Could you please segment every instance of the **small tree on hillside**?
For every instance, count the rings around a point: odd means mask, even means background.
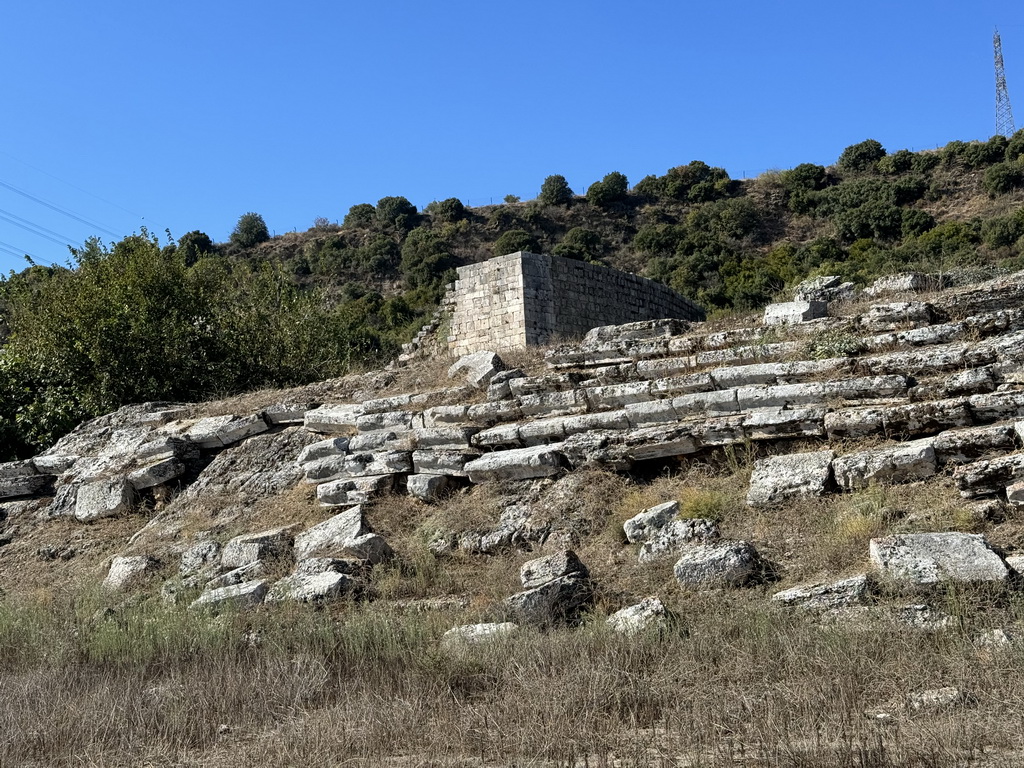
[[[626,198],[628,190],[628,181],[626,176],[619,172],[612,172],[605,176],[602,181],[596,182],[589,187],[586,196],[588,201],[595,206],[603,207]]]
[[[499,256],[520,251],[539,252],[540,246],[538,239],[534,235],[524,230],[518,229],[514,229],[505,232],[497,239],[493,247],[493,251],[495,255]]]
[[[240,217],[231,236],[231,242],[244,247],[250,247],[270,239],[269,231],[263,218],[259,213],[249,212]]]
[[[183,258],[186,266],[190,267],[204,255],[213,253],[214,249],[212,241],[206,233],[197,230],[188,232],[179,239],[177,245],[177,251]]]
[[[547,177],[543,182],[538,199],[542,203],[546,205],[565,205],[571,202],[574,196],[573,192],[569,186],[564,176],[555,174]]]
[[[863,142],[849,146],[843,151],[838,160],[838,165],[841,170],[845,171],[862,172],[874,170],[877,164],[886,154],[884,147],[877,140],[869,139]]]

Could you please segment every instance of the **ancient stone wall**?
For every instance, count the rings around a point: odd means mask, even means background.
[[[460,268],[453,292],[454,306],[448,340],[449,350],[456,355],[487,349],[511,348],[548,343],[556,339],[579,336],[594,327],[660,318],[702,319],[703,311],[696,305],[662,285],[634,275],[580,261],[523,252],[518,252]]]

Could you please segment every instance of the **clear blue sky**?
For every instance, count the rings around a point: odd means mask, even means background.
[[[419,206],[454,195],[472,206],[499,201],[508,193],[534,198],[547,174],[563,173],[577,192],[616,169],[633,182],[695,159],[725,167],[735,178],[809,162],[831,164],[847,145],[873,137],[891,151],[986,138],[994,132],[993,27],[1002,33],[1009,89],[1019,126],[1024,125],[1024,14],[1012,0],[961,2],[652,1],[384,2],[230,0],[78,3],[37,0],[6,4],[0,34],[3,115],[0,148],[0,271],[26,266],[15,253],[29,252],[41,262],[66,262],[64,239],[79,244],[92,234],[111,242],[146,225],[151,232],[204,230],[216,241],[226,240],[241,213],[259,211],[273,233],[307,229],[318,215],[340,221],[351,205],[402,194]]]

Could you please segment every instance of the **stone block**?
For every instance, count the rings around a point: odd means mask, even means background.
[[[675,564],[674,573],[677,582],[684,588],[698,588],[702,589],[743,586],[759,580],[765,573],[767,565],[753,545],[744,541],[729,541],[714,543],[692,545],[685,550]]]
[[[465,470],[471,482],[476,483],[507,480],[517,480],[552,476],[562,471],[564,458],[560,450],[560,445],[548,445],[508,450],[485,455],[466,464]]]
[[[765,308],[763,322],[765,326],[797,324],[821,318],[827,317],[827,302],[821,301],[795,301],[769,305]]]
[[[937,470],[937,462],[932,440],[924,439],[892,446],[862,451],[837,457],[833,462],[833,470],[836,481],[841,488],[848,490],[864,488],[873,483],[902,483],[925,479],[934,475]]]
[[[1004,583],[1010,573],[1002,559],[987,546],[982,535],[956,532],[941,533],[902,534],[872,539],[869,546],[870,559],[883,576],[896,582],[919,586],[951,582],[971,584]]]
[[[815,452],[788,454],[771,457],[755,462],[747,497],[747,504],[753,507],[770,506],[791,498],[820,496],[825,493],[832,474],[832,462],[836,455],[832,450]]]

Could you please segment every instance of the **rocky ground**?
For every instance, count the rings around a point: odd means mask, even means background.
[[[700,324],[666,320],[595,329],[582,340],[533,353],[478,353],[459,360],[410,360],[402,366],[289,392],[264,392],[213,404],[137,404],[83,425],[39,457],[0,466],[0,583],[9,610],[91,589],[102,620],[153,605],[195,624],[307,612],[337,632],[365,613],[427,615],[423,653],[487,659],[558,639],[570,645],[602,633],[601,648],[577,646],[602,659],[609,642],[690,653],[716,613],[732,628],[766,622],[781,636],[826,630],[871,644],[903,637],[935,664],[913,680],[856,681],[836,723],[856,712],[858,727],[834,728],[814,746],[813,706],[790,715],[793,760],[767,756],[765,739],[726,733],[662,747],[664,764],[721,764],[748,748],[748,765],[1012,764],[1014,718],[954,662],[976,657],[981,678],[1021,657],[1020,600],[1024,490],[1024,272],[983,283],[942,288],[942,281],[915,274],[886,278],[864,293],[826,277],[803,284],[792,302],[769,306],[763,316]],[[664,701],[649,718],[633,712],[612,747],[586,746],[582,760],[622,761],[622,744],[667,727]],[[761,702],[788,677],[780,675],[723,687]],[[939,724],[944,753],[928,762],[921,735]],[[561,752],[518,745],[515,759],[563,759]],[[889,669],[882,644],[870,664]],[[501,694],[485,685],[473,701]],[[974,726],[989,717],[999,735]],[[814,654],[831,642],[815,634]]]

